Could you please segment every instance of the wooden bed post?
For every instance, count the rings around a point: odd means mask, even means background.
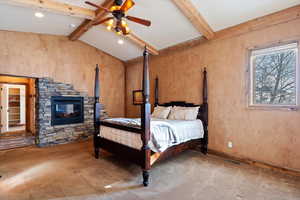
[[[208,148],[208,88],[207,77],[207,73],[206,68],[204,68],[203,77],[203,105],[202,103],[203,108],[202,108],[204,112],[204,117],[203,115],[204,121],[203,119],[204,127],[204,137],[202,141],[202,145],[201,150],[202,153],[207,154]]]
[[[95,158],[98,159],[99,157],[100,135],[99,137],[100,131],[100,108],[101,106],[99,100],[100,93],[99,89],[99,68],[97,63],[96,67],[95,71],[96,71],[95,79],[94,96],[95,100],[94,105],[94,144]]]
[[[151,106],[149,98],[150,98],[150,90],[149,71],[149,67],[148,63],[149,55],[147,48],[146,46],[143,54],[144,58],[143,69],[143,103],[141,107],[141,120],[142,136],[141,136],[143,144],[142,150],[143,156],[144,159],[142,164],[143,176],[143,184],[144,186],[148,186],[149,182],[149,171],[151,166],[150,163],[151,151],[148,145],[150,138],[150,134]]]
[[[155,104],[154,102],[155,107],[159,105],[159,84],[158,86],[159,82],[159,80],[157,76],[155,79]]]

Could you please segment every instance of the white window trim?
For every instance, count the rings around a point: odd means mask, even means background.
[[[300,54],[300,48],[298,40],[284,44],[277,44],[272,47],[265,47],[259,48],[251,49],[250,48],[248,60],[249,58],[249,75],[248,73],[250,87],[248,87],[248,108],[271,109],[295,110],[299,110],[300,108],[299,102],[300,98],[300,65],[299,67],[300,61],[299,62]],[[254,71],[253,60],[254,58],[253,53],[254,51],[254,55],[263,55],[264,53],[278,51],[286,49],[290,49],[292,48],[297,48],[296,51],[296,100],[296,104],[294,105],[287,105],[265,104],[255,104],[253,100],[254,88]]]

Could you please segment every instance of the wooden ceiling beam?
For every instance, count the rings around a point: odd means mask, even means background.
[[[67,4],[61,3],[51,0],[1,0],[1,4],[2,3],[24,7],[36,8],[65,15],[69,15],[70,16],[83,18],[90,19],[94,19],[95,17],[95,11],[90,9],[80,7]]]
[[[213,38],[214,36],[214,32],[207,22],[206,21],[202,16],[197,9],[192,3],[190,0],[172,0],[174,3],[189,20],[193,25],[205,38],[209,40]]]
[[[94,18],[92,19],[85,19],[83,23],[75,30],[69,35],[69,39],[72,41],[74,41],[78,39],[86,32],[91,28],[92,28],[93,24],[97,21],[105,17],[108,14],[102,9],[98,9],[93,13],[96,13]],[[114,0],[106,0],[101,6],[106,8],[110,8],[114,3]]]
[[[153,55],[157,55],[159,54],[158,50],[154,49],[156,48],[154,47],[148,43],[144,41],[131,31],[126,37],[127,38],[133,42],[134,43],[141,48],[144,48],[146,46],[149,52]]]

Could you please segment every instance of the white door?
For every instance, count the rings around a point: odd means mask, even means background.
[[[1,87],[1,120],[1,133],[19,131],[25,130],[26,128],[25,123],[26,125],[26,88],[24,85],[2,84]],[[13,91],[17,91],[12,89],[18,89],[18,94],[15,94],[11,92]],[[15,105],[10,105],[13,104]]]
[[[25,85],[16,85],[8,84],[4,86],[7,87],[8,95],[7,102],[8,100],[8,132],[21,131],[26,129],[25,125],[26,123],[26,89]],[[11,102],[16,102],[17,100],[18,105],[10,105]],[[18,91],[17,94],[13,92]]]

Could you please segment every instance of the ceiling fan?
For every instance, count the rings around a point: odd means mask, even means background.
[[[95,4],[91,2],[87,1],[85,3],[92,6],[103,10],[108,13],[110,13],[113,15],[110,17],[108,17],[95,22],[93,25],[97,25],[105,23],[107,24],[107,28],[108,30],[112,30],[113,29],[117,34],[121,34],[126,35],[130,33],[130,30],[127,23],[125,19],[141,24],[145,26],[149,26],[151,25],[151,21],[131,16],[127,16],[126,13],[129,9],[133,7],[135,4],[132,0],[126,0],[123,4],[123,0],[114,0],[114,5],[110,8],[106,8]]]

